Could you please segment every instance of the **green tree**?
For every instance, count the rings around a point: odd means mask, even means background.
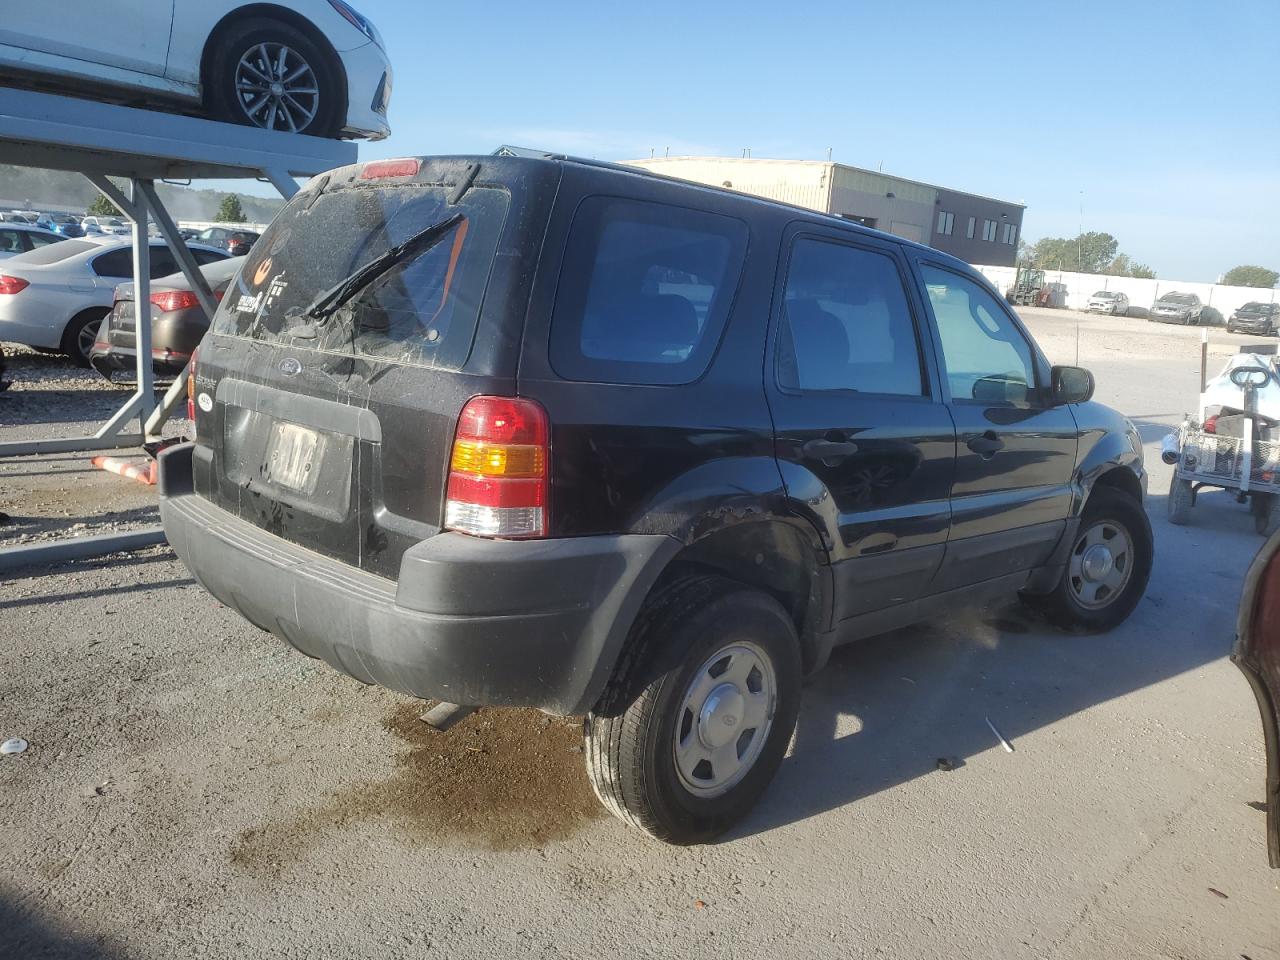
[[[215,217],[216,222],[231,222],[240,223],[245,222],[245,216],[240,199],[237,194],[226,194]]]
[[[1073,238],[1043,238],[1031,247],[1030,252],[1033,265],[1043,269],[1056,269],[1086,273],[1103,273],[1108,265],[1116,258],[1119,243],[1112,235],[1102,232],[1088,232]]]
[[[1229,270],[1224,276],[1222,282],[1227,285],[1263,288],[1273,288],[1280,279],[1280,272],[1259,266],[1253,265],[1240,265]]]
[[[1019,247],[1019,263],[1043,269],[1123,276],[1154,278],[1154,273],[1147,265],[1133,262],[1127,254],[1119,252],[1117,238],[1106,232],[1087,232],[1072,238],[1047,237],[1026,248]]]
[[[115,205],[106,195],[99,192],[91,203],[87,208],[86,215],[90,216],[105,217],[120,217],[121,213]]]

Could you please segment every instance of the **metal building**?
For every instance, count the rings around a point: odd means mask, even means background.
[[[853,219],[886,232],[933,246],[976,265],[1013,266],[1025,207],[1019,204],[923,183],[834,162],[712,157],[666,157],[630,161],[626,164],[668,176],[731,189]]]

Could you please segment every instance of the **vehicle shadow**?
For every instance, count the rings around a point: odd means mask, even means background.
[[[17,897],[0,887],[0,956],[17,960],[40,958],[44,960],[125,960],[129,955],[117,944],[104,937],[88,937],[58,929],[56,922],[40,917],[34,909],[21,905]]]
[[[1165,520],[1165,496],[1147,499],[1157,539],[1157,573],[1130,620],[1107,634],[1085,635],[1062,632],[1013,601],[956,611],[954,615],[842,647],[833,654],[830,664],[807,685],[792,749],[758,808],[730,837],[760,833],[832,810],[927,774],[962,767],[966,759],[1000,746],[986,719],[1017,749],[1021,737],[1106,701],[1124,696],[1224,657],[1229,653],[1231,625],[1224,622],[1222,629],[1169,629],[1167,622],[1189,559],[1160,555],[1160,538],[1178,536]],[[1254,535],[1248,511],[1224,497],[1204,500],[1202,515],[1192,523],[1241,542],[1241,571],[1223,573],[1223,587],[1238,593],[1243,567],[1262,541]]]

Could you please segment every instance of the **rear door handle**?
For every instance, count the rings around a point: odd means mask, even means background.
[[[985,460],[991,459],[995,453],[1004,448],[1005,444],[994,431],[989,430],[984,433],[969,440],[967,444],[970,450],[978,454]]]
[[[821,460],[825,462],[837,461],[857,453],[858,445],[851,441],[841,441],[822,439],[811,439],[802,445],[802,453],[806,458]]]

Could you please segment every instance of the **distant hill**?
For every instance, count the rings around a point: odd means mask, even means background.
[[[82,211],[97,197],[97,192],[83,176],[73,173],[0,164],[0,196],[5,202],[5,208],[59,209]],[[209,221],[214,219],[226,191],[199,189],[161,183],[157,183],[157,191],[166,208],[175,219]],[[283,205],[283,200],[258,197],[238,193],[247,222],[265,223],[270,221]]]

